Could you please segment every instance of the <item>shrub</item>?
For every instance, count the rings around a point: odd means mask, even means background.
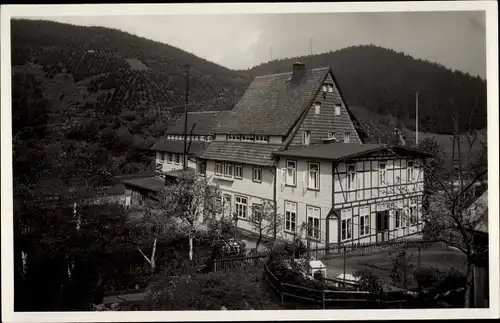
[[[382,283],[381,278],[376,275],[374,275],[371,271],[364,269],[366,270],[361,270],[354,273],[354,277],[359,277],[360,279],[358,283],[359,284],[359,288],[364,291],[367,291],[373,294],[380,294],[382,291]]]
[[[439,282],[442,278],[443,273],[436,268],[431,267],[429,268],[421,268],[414,271],[413,275],[417,283],[419,290],[425,290],[433,288],[436,288]]]

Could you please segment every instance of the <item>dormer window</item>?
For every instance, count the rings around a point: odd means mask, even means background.
[[[321,104],[322,103],[317,102],[315,104],[314,102],[315,114],[318,115],[320,114]]]
[[[268,142],[269,140],[269,136],[257,135],[255,137],[255,141],[258,142]]]
[[[328,132],[328,139],[335,139],[335,132]]]
[[[242,141],[253,142],[255,139],[256,138],[252,135],[243,135],[242,137]]]
[[[348,132],[347,131],[344,135],[344,143],[349,143],[350,141],[350,133]]]

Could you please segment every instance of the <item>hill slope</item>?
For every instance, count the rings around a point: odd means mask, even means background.
[[[302,61],[309,67],[331,66],[333,71],[350,106],[360,106],[373,112],[385,115],[391,115],[399,120],[409,129],[415,130],[415,110],[416,92],[419,92],[419,118],[421,131],[449,134],[453,128],[452,111],[459,111],[462,128],[482,129],[486,127],[486,82],[480,78],[448,69],[440,65],[416,59],[404,54],[371,45],[363,45],[321,54],[276,60],[256,66],[246,71],[239,71],[242,76],[256,76],[264,74],[290,71],[294,61]],[[363,121],[363,115],[358,117]]]
[[[36,143],[38,151],[44,154],[38,158],[49,161],[47,180],[59,179],[64,182],[92,180],[91,174],[104,173],[108,176],[150,169],[151,154],[144,151],[155,138],[163,135],[166,123],[173,118],[174,113],[183,111],[186,84],[184,64],[190,64],[190,110],[231,109],[236,99],[240,96],[248,81],[232,71],[174,47],[149,40],[116,30],[97,27],[83,27],[46,21],[14,20],[11,22],[13,89],[13,119],[20,120],[13,126],[13,134],[17,141],[14,149],[19,151],[18,157],[28,153],[23,144],[31,140],[26,129],[32,126],[28,119],[37,120],[36,115],[44,115],[45,123],[36,125],[44,129]],[[26,106],[27,102],[37,102],[38,110],[31,109]]]

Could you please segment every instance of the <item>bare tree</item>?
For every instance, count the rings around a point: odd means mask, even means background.
[[[252,215],[252,225],[253,229],[258,235],[256,243],[256,252],[263,240],[268,238],[273,237],[275,230],[280,233],[283,222],[283,217],[276,214],[276,210],[274,202],[270,201],[264,200],[262,204],[254,205]]]
[[[217,221],[216,214],[216,197],[219,195],[217,186],[210,184],[209,179],[192,175],[186,175],[186,176],[178,178],[176,182],[165,187],[158,195],[158,201],[156,206],[164,216],[172,220],[175,224],[175,230],[189,236],[189,259],[193,260],[193,239],[196,235],[207,231],[210,221]]]

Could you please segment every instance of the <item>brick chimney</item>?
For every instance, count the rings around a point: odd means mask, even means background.
[[[293,64],[293,69],[292,82],[296,83],[300,83],[300,81],[304,75],[306,70],[305,64],[300,62],[297,62]]]

